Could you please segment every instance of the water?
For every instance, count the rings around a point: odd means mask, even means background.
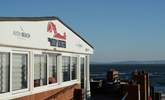
[[[106,76],[106,72],[111,69],[115,69],[119,71],[119,73],[120,79],[125,80],[131,79],[131,73],[137,69],[138,70],[143,70],[149,73],[150,81],[151,85],[154,86],[155,90],[160,92],[165,93],[165,64],[91,64],[90,67],[90,77],[93,79],[104,79]]]

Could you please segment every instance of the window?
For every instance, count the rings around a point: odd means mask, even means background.
[[[12,58],[12,90],[18,90],[27,88],[27,78],[28,80],[27,71],[28,67],[27,60],[27,54],[25,54],[13,53]]]
[[[82,56],[80,64],[81,68],[81,88],[84,89],[84,64],[85,66],[84,62],[85,60]]]
[[[47,83],[47,66],[46,59],[46,55],[35,55],[34,58],[34,87],[43,86],[41,85],[46,85]]]
[[[53,54],[48,54],[49,59],[48,57],[49,61],[48,62],[49,68],[48,66],[49,70],[49,84],[56,83],[57,81],[57,55]]]
[[[70,81],[70,57],[66,56],[63,56],[62,59],[62,67],[63,77],[63,81]]]
[[[72,64],[71,68],[72,76],[72,80],[78,79],[77,78],[77,57],[72,57]]]
[[[9,91],[9,86],[10,80],[9,82],[10,77],[8,76],[10,76],[9,72],[10,74],[10,70],[9,66],[10,68],[9,61],[10,63],[9,57],[9,53],[0,53],[0,93],[10,92]]]

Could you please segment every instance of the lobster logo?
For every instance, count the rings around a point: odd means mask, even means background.
[[[56,26],[53,22],[49,22],[47,28],[47,32],[53,32],[54,33],[53,37],[60,39],[66,40],[66,33],[65,32],[62,34],[58,33],[56,27]]]

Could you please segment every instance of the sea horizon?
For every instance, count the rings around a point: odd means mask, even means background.
[[[122,61],[117,61],[103,62],[89,62],[92,64],[165,64],[165,60],[120,60]]]

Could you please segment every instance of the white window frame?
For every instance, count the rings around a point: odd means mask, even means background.
[[[71,81],[71,56],[66,55],[62,55],[62,57],[69,57],[70,67],[69,65],[69,69],[70,73],[69,71],[70,75],[70,80],[66,81],[63,80],[63,69],[62,71],[63,68],[63,64],[62,67],[61,69],[62,75],[61,79],[62,77],[61,81],[62,79],[62,83],[66,83]],[[63,63],[63,62],[62,60],[61,63],[62,65]]]
[[[29,84],[30,78],[30,71],[29,73],[30,69],[29,70],[30,66],[30,62],[29,55],[30,55],[28,51],[11,51],[11,57],[10,55],[11,61],[10,59],[11,63],[10,61],[11,67],[10,66],[11,72],[10,71],[11,76],[10,85],[11,83],[10,88],[10,90],[12,94],[22,93],[25,92],[30,91],[30,84],[29,86],[30,82]],[[13,65],[12,61],[13,59],[12,58],[13,54],[26,54],[27,56],[27,88],[13,91],[12,88],[12,79],[13,81],[12,76],[12,68],[13,70],[12,65]]]
[[[62,53],[60,52],[44,51],[40,50],[35,50],[34,52],[33,50],[32,59],[33,59],[32,62],[33,62],[32,67],[32,73],[33,71],[32,76],[32,83],[33,81],[32,86],[32,92],[34,93],[38,93],[42,91],[55,89],[58,88],[63,87],[62,76],[63,75],[62,72]],[[34,55],[43,55],[44,53],[47,57],[46,59],[48,59],[46,60],[47,64],[47,84],[45,85],[40,86],[36,87],[34,87]],[[57,54],[57,83],[48,84],[49,71],[48,66],[49,68],[48,63],[49,65],[48,60],[49,58],[48,58],[48,54]]]
[[[71,85],[71,84],[80,83],[79,81],[80,75],[80,58],[81,54],[68,53],[64,52],[47,51],[45,50],[37,50],[21,49],[4,47],[0,47],[0,52],[9,53],[10,65],[10,83],[9,81],[10,88],[9,92],[3,93],[0,94],[0,99],[7,98],[12,98],[16,96],[20,97],[20,95],[22,95],[26,96],[26,94],[40,93],[41,92],[59,88]],[[48,67],[49,62],[48,61],[49,57],[46,58],[47,66],[47,84],[42,86],[36,87],[34,87],[34,55],[38,54],[40,55],[45,54],[46,52],[46,55],[53,53],[53,54],[57,54],[57,83],[48,84],[49,71]],[[12,58],[14,53],[23,54],[27,54],[27,88],[23,89],[17,90],[12,91]],[[70,58],[70,80],[65,82],[63,81],[62,64],[62,56],[69,56]],[[72,74],[71,70],[72,64],[72,57],[76,57],[77,61],[77,66],[76,79],[74,80],[72,80]]]
[[[85,100],[87,97],[87,93],[86,95],[87,91],[87,55],[81,55],[79,59],[80,61],[80,65],[79,63],[80,67],[80,70],[79,68],[80,74],[79,72],[80,78],[80,86],[81,84],[81,58],[85,59],[84,60],[84,89],[83,87],[84,95]]]
[[[79,72],[79,56],[76,55],[76,56],[73,55],[69,57],[71,57],[70,64],[71,62],[70,67],[70,71],[71,75],[70,73],[71,77],[71,81],[75,81],[79,80],[79,76],[78,78],[79,74],[78,76]],[[76,71],[76,77],[75,75],[76,79],[72,79],[72,69],[71,71],[72,67],[72,60],[74,56],[77,60]]]
[[[80,72],[79,74],[80,70],[79,72],[80,68],[80,63],[79,65],[80,60],[79,57],[81,57],[77,54],[75,54],[71,53],[73,54],[69,53],[62,53],[62,57],[65,56],[70,57],[70,80],[68,81],[63,81],[63,71],[62,74],[61,81],[62,79],[61,83],[64,84],[68,84],[74,82],[79,82],[79,76]],[[77,71],[76,76],[77,78],[73,80],[72,79],[72,73],[71,69],[72,65],[72,57],[76,57],[77,59]],[[62,61],[61,62],[62,64]]]
[[[80,74],[79,72],[80,78],[79,76],[80,79],[79,79],[81,83],[81,59],[82,57],[84,60],[83,64],[84,62],[84,83],[85,85],[85,80],[87,80],[86,77],[87,72],[86,71],[86,66],[87,68],[86,63],[86,56],[85,55],[81,55],[79,59],[80,63],[79,62],[80,70],[79,68]]]
[[[50,52],[45,53],[47,54],[47,83],[48,87],[55,86],[59,84],[59,72],[58,74],[59,68],[58,61],[59,57],[57,57],[61,54],[57,53],[52,52],[54,53]],[[49,58],[49,54],[53,54],[56,55],[56,63],[57,65],[56,66],[57,70],[56,68],[57,72],[57,77],[56,75],[57,79],[56,78],[57,82],[55,83],[49,84],[49,60],[48,62]]]
[[[11,68],[11,50],[4,48],[1,49],[0,47],[0,52],[4,53],[8,53],[9,55],[9,61],[10,59],[9,64],[9,75],[10,73],[9,80],[9,92],[2,93],[0,94],[0,98],[3,98],[8,96],[11,95],[11,77],[12,79],[11,71],[12,73]]]
[[[46,55],[46,64],[47,62],[47,55],[46,54],[42,52],[37,52],[39,53],[35,52],[33,54],[33,69],[32,67],[33,73],[33,78],[32,76],[33,84],[33,90],[36,91],[42,91],[46,89],[47,89],[48,81],[48,79],[47,80],[47,84],[45,85],[40,86],[36,87],[34,87],[34,66],[35,68],[34,64],[35,64],[34,60],[34,56],[37,55]],[[48,70],[48,66],[46,65],[47,68],[46,69]],[[48,75],[48,73],[46,74]],[[48,78],[48,76],[46,77]],[[47,72],[48,72],[49,71],[47,71]]]

